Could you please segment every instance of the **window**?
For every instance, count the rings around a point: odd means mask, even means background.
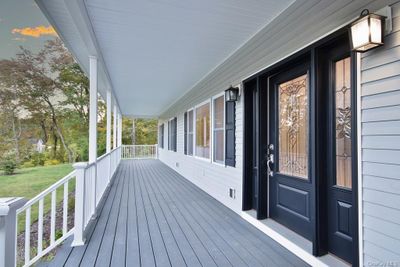
[[[176,147],[177,141],[177,119],[175,116],[175,118],[170,120],[168,123],[168,149],[172,151],[177,151],[177,145]]]
[[[188,123],[187,141],[187,151],[188,155],[192,156],[193,154],[193,135],[194,129],[193,116],[194,111],[192,110],[188,112],[188,116],[187,121],[188,119],[187,125]]]
[[[219,163],[223,164],[224,162],[224,126],[225,122],[224,117],[224,97],[223,95],[213,100],[213,161]]]
[[[352,115],[351,112],[351,66],[350,57],[335,62],[335,90],[336,100],[335,102],[336,122],[336,184],[339,186],[350,189],[352,188],[352,161],[351,124]]]
[[[158,141],[160,148],[164,148],[164,124],[161,124],[159,127],[159,143]]]
[[[194,125],[193,121],[194,117],[194,112],[195,111],[191,110],[187,112],[185,112],[184,119],[185,121],[184,126],[185,130],[184,145],[184,149],[185,155],[193,155],[193,141]]]
[[[210,102],[200,106],[196,108],[196,148],[195,152],[196,156],[209,159],[210,157]]]

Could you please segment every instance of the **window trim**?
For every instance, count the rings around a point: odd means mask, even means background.
[[[208,99],[194,106],[194,130],[194,144],[193,157],[207,162],[212,162],[212,144],[212,138],[211,134],[212,134],[211,130],[212,128],[210,126],[210,149],[209,158],[201,157],[196,155],[197,149],[196,142],[197,134],[196,136],[197,128],[196,122],[197,120],[197,114],[196,110],[200,107],[204,105],[209,104],[210,109],[209,112],[210,117],[211,119],[212,113],[212,107],[211,98]],[[210,119],[210,124],[211,124],[211,120]]]
[[[224,91],[214,96],[211,99],[212,104],[211,105],[211,112],[212,116],[211,121],[211,141],[212,145],[211,154],[211,160],[212,164],[220,165],[225,167],[225,152],[226,140],[225,123],[226,117],[225,119],[226,112],[225,107],[226,109],[225,97],[225,93]],[[222,162],[215,161],[214,158],[214,151],[215,147],[214,138],[214,115],[215,113],[214,100],[222,96],[223,98],[223,147],[223,158]]]

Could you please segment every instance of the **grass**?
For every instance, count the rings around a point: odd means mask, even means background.
[[[61,165],[45,166],[35,167],[29,168],[17,169],[15,175],[0,175],[0,197],[24,197],[28,199],[32,198],[63,177],[73,170],[71,164],[59,164]]]
[[[71,164],[59,164],[61,165],[34,167],[30,168],[17,169],[15,175],[0,175],[0,197],[23,197],[30,199],[34,197],[54,183],[69,173],[73,170]],[[38,211],[37,205],[33,205],[31,212],[31,222],[37,221]],[[18,219],[18,232],[24,229],[25,215],[21,214]],[[45,198],[44,205],[44,212],[50,211],[50,198],[49,196]],[[57,192],[57,203],[61,202],[63,195],[63,186]],[[74,178],[69,184],[70,191],[73,187],[74,189],[75,180]]]

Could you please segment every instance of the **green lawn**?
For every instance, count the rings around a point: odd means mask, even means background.
[[[57,181],[62,178],[73,170],[71,164],[62,164],[60,165],[17,169],[15,174],[9,176],[1,174],[0,177],[0,197],[26,197],[28,200],[34,197]],[[23,212],[18,218],[18,232],[23,231],[25,217]],[[38,206],[36,205],[32,206],[31,215],[31,221],[33,222],[37,220],[38,212]],[[50,196],[45,198],[44,205],[44,212],[50,211]],[[63,197],[63,186],[57,192],[56,199],[57,197],[57,203],[60,203]],[[69,186],[70,191],[74,189],[75,179],[73,179]]]
[[[71,164],[63,164],[59,165],[18,169],[17,168],[16,174],[8,176],[1,174],[0,177],[0,197],[24,197],[28,199],[32,198],[63,177],[73,170]]]

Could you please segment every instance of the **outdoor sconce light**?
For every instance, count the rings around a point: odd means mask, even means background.
[[[361,13],[360,17],[350,25],[349,31],[350,37],[351,46],[351,50],[358,52],[364,52],[379,46],[383,45],[384,29],[384,25],[386,17],[374,14],[369,13],[368,9],[364,9]]]
[[[234,102],[238,100],[239,92],[239,88],[230,86],[230,88],[226,89],[225,92],[225,101],[228,102]]]

